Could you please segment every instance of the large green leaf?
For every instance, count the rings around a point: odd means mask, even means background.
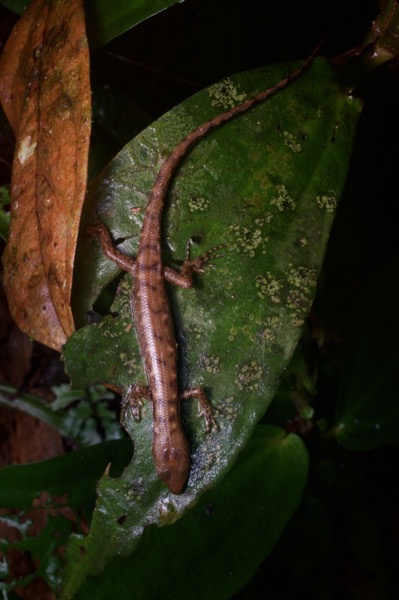
[[[16,13],[21,14],[25,9],[28,3],[24,0],[1,0],[0,4],[1,4],[12,11]]]
[[[259,425],[247,448],[240,456],[236,466],[217,489],[207,493],[188,515],[171,528],[150,528],[146,533],[137,551],[128,560],[119,558],[113,560],[99,578],[90,578],[75,598],[82,600],[94,598],[101,600],[116,596],[120,600],[131,598],[133,588],[135,600],[170,599],[187,597],[204,600],[228,598],[253,576],[259,564],[271,550],[300,501],[307,474],[308,460],[305,446],[296,435],[286,435],[281,429]],[[79,571],[79,560],[75,568]]]
[[[87,23],[88,35],[91,48],[98,48],[146,19],[183,0],[84,0]]]
[[[180,382],[183,390],[203,385],[217,409],[220,430],[207,435],[191,401],[182,406],[183,420],[192,451],[191,475],[184,495],[174,497],[157,479],[151,452],[152,428],[152,408],[146,404],[139,424],[128,414],[124,424],[136,447],[133,461],[118,480],[104,475],[99,485],[99,495],[89,537],[74,540],[71,556],[80,551],[79,580],[100,571],[114,555],[128,555],[136,546],[144,528],[151,524],[166,524],[177,520],[202,493],[225,475],[271,401],[294,348],[313,297],[335,209],[343,187],[360,104],[342,93],[327,62],[320,59],[295,83],[249,113],[214,132],[191,152],[179,171],[170,192],[164,227],[165,264],[173,264],[171,256],[184,257],[186,241],[192,237],[197,255],[223,241],[225,253],[191,290],[170,289],[180,353]],[[89,199],[103,222],[107,224],[122,249],[134,256],[148,195],[162,160],[188,132],[203,121],[280,80],[298,65],[287,64],[241,74],[210,87],[169,112],[127,145],[102,173],[91,190]],[[73,334],[65,349],[64,358],[74,384],[79,387],[101,380],[124,388],[135,382],[146,384],[130,315],[130,280],[125,277],[110,316]],[[83,234],[78,254],[75,299],[76,316],[81,323],[102,288],[119,272],[114,265],[104,258],[96,243]],[[79,586],[77,574],[68,575]]]
[[[399,261],[395,259],[371,275],[367,283],[359,294],[352,310],[350,331],[344,348],[342,364],[342,374],[335,426],[333,431],[339,443],[348,448],[360,450],[368,450],[399,441],[399,409],[397,385],[397,368],[399,357],[399,325],[395,316],[399,298],[395,275],[398,271]]]
[[[45,491],[54,496],[61,496],[66,493],[68,494],[68,506],[74,509],[84,509],[88,512],[92,505],[95,497],[95,484],[107,465],[112,462],[112,471],[114,475],[120,472],[123,466],[129,458],[131,450],[131,444],[128,439],[106,442],[44,461],[23,465],[10,466],[0,469],[0,507],[26,509],[32,508],[32,501]]]

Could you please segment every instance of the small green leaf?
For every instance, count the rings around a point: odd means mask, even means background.
[[[252,577],[260,563],[270,552],[300,501],[307,476],[308,463],[307,452],[301,440],[293,434],[287,436],[281,429],[258,425],[246,449],[240,456],[235,467],[216,490],[207,493],[190,513],[172,527],[164,528],[149,528],[136,552],[128,559],[115,558],[101,576],[89,580],[76,597],[77,600],[93,598],[108,600],[112,595],[122,600],[131,598],[133,586],[135,599],[155,600],[161,596],[166,599],[189,597],[193,600],[217,600],[230,597]],[[85,541],[76,539],[68,552],[83,552],[86,547]],[[63,599],[73,598],[69,591],[74,582],[67,578]],[[84,566],[78,558],[74,564],[77,578]],[[130,526],[126,521],[118,526],[127,533]]]
[[[359,294],[352,313],[350,334],[344,348],[342,364],[342,374],[335,424],[333,432],[338,442],[347,449],[368,450],[399,441],[399,411],[397,377],[397,367],[399,359],[399,328],[396,314],[399,298],[396,282],[396,274],[399,268],[399,260],[396,258],[372,275],[364,288]]]

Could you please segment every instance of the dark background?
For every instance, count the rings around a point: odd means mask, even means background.
[[[360,45],[378,11],[378,2],[370,0],[283,1],[237,0],[187,0],[135,27],[92,55],[93,85],[97,88],[108,88],[130,97],[147,116],[149,122],[203,87],[229,74],[277,62],[306,57],[320,40],[326,37],[322,53],[331,57]],[[305,597],[317,600],[340,598],[382,600],[399,596],[399,523],[398,446],[393,444],[370,452],[350,452],[323,444],[314,432],[305,436],[311,458],[311,475],[302,505],[273,553],[260,568],[254,580],[237,595],[236,599]],[[398,170],[399,92],[397,63],[393,62],[379,70],[356,90],[366,102],[357,135],[350,172],[333,231],[311,322],[322,322],[333,335],[334,343],[328,347],[331,374],[318,383],[325,393],[324,402],[336,402],[341,354],[352,316],[351,305],[370,273],[397,257],[399,219],[397,174]],[[56,355],[38,344],[22,352],[31,343],[19,341],[15,350],[15,339],[22,340],[7,316],[3,301],[0,335],[0,373],[2,380],[37,391],[60,381],[64,377]],[[9,181],[12,150],[12,136],[3,124],[0,133],[0,185]],[[316,470],[323,462],[341,469],[339,477],[329,486]],[[4,43],[14,21],[12,14],[0,8],[0,44]],[[17,456],[22,437],[10,438]],[[397,324],[392,323],[392,335],[397,334]]]

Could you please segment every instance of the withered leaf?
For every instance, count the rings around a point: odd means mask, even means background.
[[[91,105],[89,71],[89,57],[82,0],[33,0],[13,30],[0,58],[0,98],[5,112],[15,132],[16,148],[13,164],[11,191],[12,202],[10,235],[3,258],[5,290],[13,317],[21,329],[40,342],[59,350],[75,329],[70,304],[73,265],[81,210],[86,187],[88,150],[91,122]]]

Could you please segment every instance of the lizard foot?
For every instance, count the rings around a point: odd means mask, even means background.
[[[186,248],[186,255],[181,271],[183,274],[185,270],[192,272],[204,273],[206,267],[212,267],[214,266],[210,261],[220,258],[224,255],[217,251],[221,249],[226,245],[222,244],[218,245],[205,252],[205,253],[193,259],[192,260],[190,256],[191,244],[189,239]]]

